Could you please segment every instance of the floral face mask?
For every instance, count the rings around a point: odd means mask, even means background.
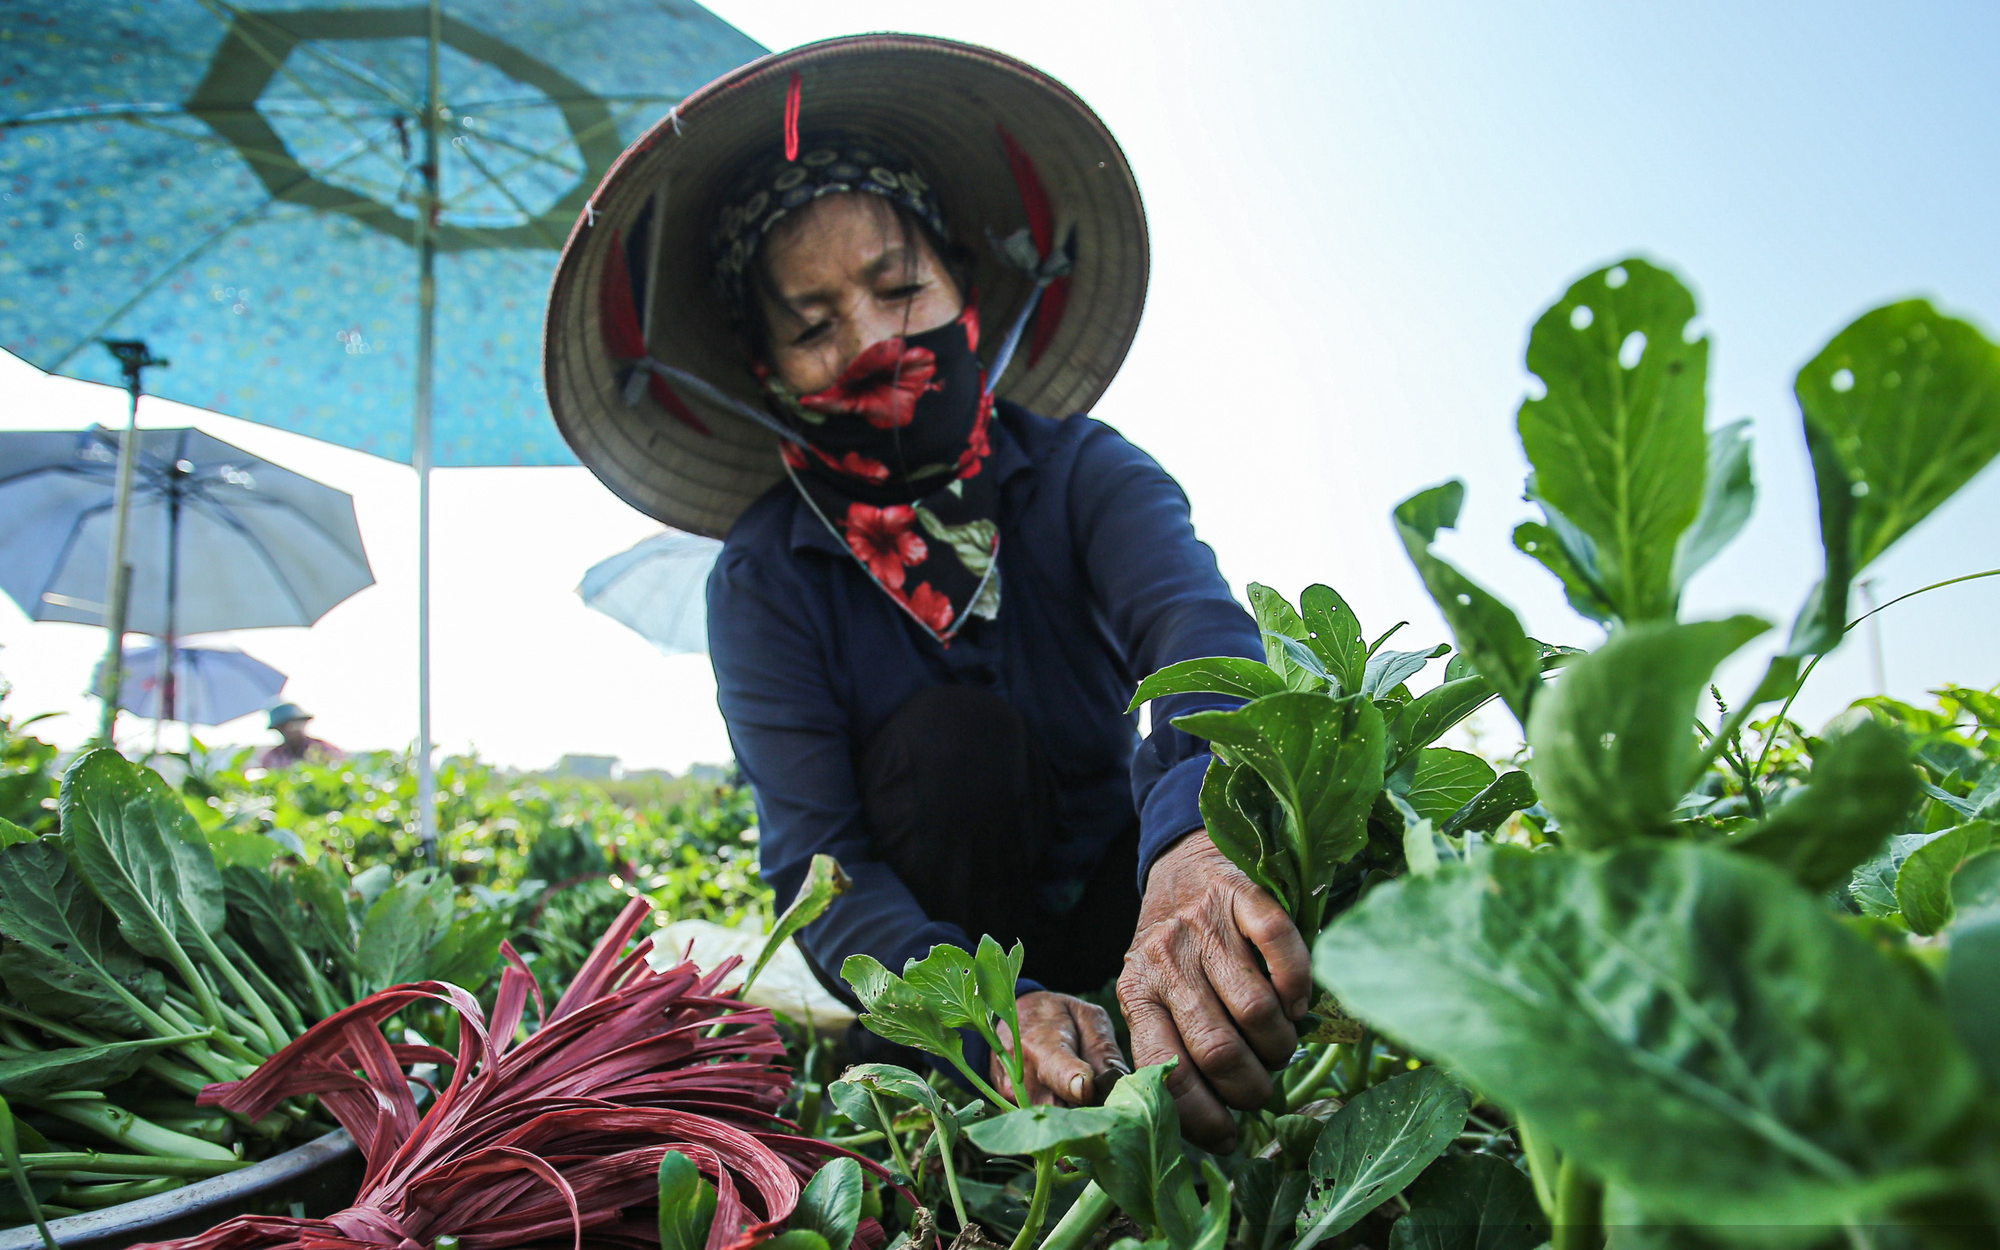
[[[998,613],[998,486],[982,469],[989,453],[993,401],[977,356],[977,310],[970,301],[960,318],[932,331],[880,341],[863,351],[829,388],[807,395],[795,395],[772,375],[765,378],[766,392],[798,435],[780,446],[789,474],[802,495],[883,592],[939,641],[947,645],[969,617],[993,618]]]

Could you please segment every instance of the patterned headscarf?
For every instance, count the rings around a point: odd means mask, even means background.
[[[727,192],[710,239],[718,288],[725,304],[741,322],[749,307],[748,277],[755,254],[769,230],[790,212],[822,196],[852,191],[878,195],[909,211],[941,239],[949,237],[932,187],[908,159],[876,140],[848,133],[824,133],[805,137],[797,160],[787,160],[779,148],[752,162]]]

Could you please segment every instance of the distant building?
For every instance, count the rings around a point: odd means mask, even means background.
[[[690,779],[710,784],[721,784],[731,781],[736,773],[734,763],[726,764],[695,763],[690,765],[685,775]]]
[[[619,757],[606,755],[566,754],[557,763],[554,772],[559,775],[599,780],[611,780],[618,772]]]

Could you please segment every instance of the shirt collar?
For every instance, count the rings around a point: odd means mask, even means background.
[[[996,406],[996,417],[991,428],[992,451],[983,471],[993,473],[1003,485],[1019,473],[1033,468],[1033,462],[1009,428],[1011,403],[1001,400]],[[794,490],[794,512],[790,541],[792,550],[815,549],[839,556],[848,555],[847,548],[841,540],[820,518],[809,503]]]

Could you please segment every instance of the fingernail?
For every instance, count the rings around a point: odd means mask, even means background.
[[[1289,1010],[1293,1019],[1297,1019],[1307,1014],[1310,1008],[1309,998],[1301,998],[1294,1002]]]
[[[1073,1077],[1070,1086],[1070,1096],[1073,1101],[1080,1103],[1084,1101],[1086,1086],[1085,1078],[1080,1074]]]
[[[1122,1076],[1131,1074],[1132,1070],[1123,1058],[1113,1057],[1105,1060],[1105,1066],[1110,1070]]]

